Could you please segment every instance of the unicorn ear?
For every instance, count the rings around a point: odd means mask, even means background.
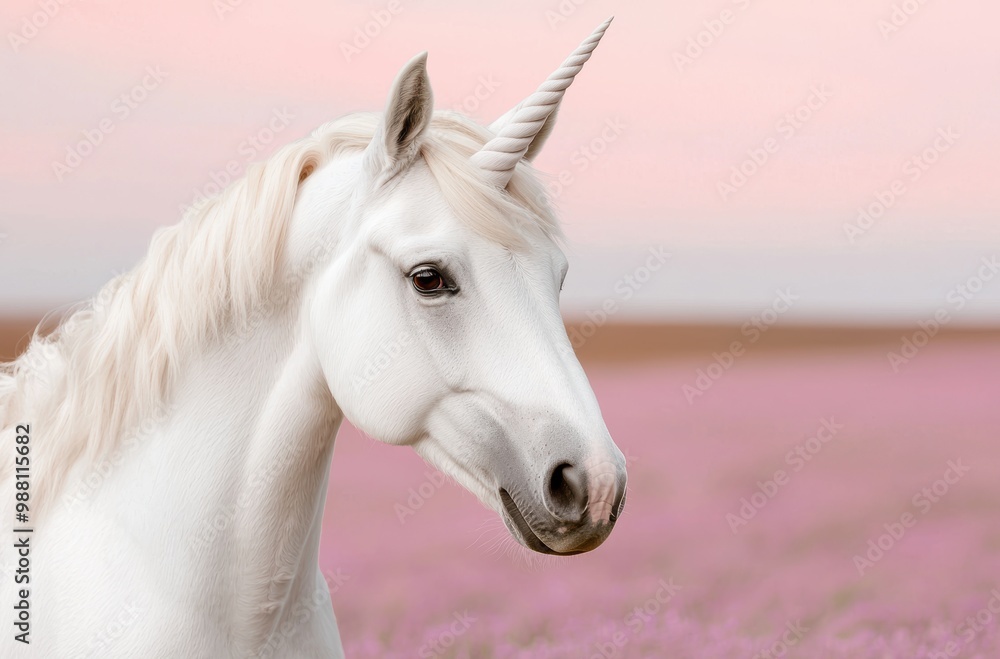
[[[381,122],[364,154],[365,168],[371,176],[386,179],[399,172],[412,162],[419,151],[420,139],[430,122],[433,112],[433,97],[426,69],[427,51],[412,58],[401,70],[394,81]]]
[[[549,136],[554,128],[557,118],[560,102],[546,119],[536,135],[532,138],[523,158],[530,162],[534,159],[541,150]],[[523,104],[520,103],[490,124],[489,129],[494,135],[498,135],[516,114]]]
[[[554,126],[555,115],[566,90],[571,84],[597,46],[611,22],[610,17],[592,33],[535,92],[490,126],[495,131],[495,137],[485,144],[471,159],[472,164],[478,167],[485,178],[499,188],[505,188],[512,177],[517,164],[525,157],[529,158],[537,153]]]

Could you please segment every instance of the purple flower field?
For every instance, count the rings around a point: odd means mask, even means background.
[[[587,368],[615,440],[629,458],[627,509],[607,543],[592,553],[563,559],[534,555],[515,546],[498,518],[456,485],[442,481],[409,449],[383,446],[345,427],[336,449],[321,553],[348,657],[996,657],[1000,655],[1000,533],[998,495],[1000,484],[1000,344],[938,340],[894,373],[881,347],[748,353],[689,405],[681,389],[712,362],[691,357],[648,363],[605,363]]]

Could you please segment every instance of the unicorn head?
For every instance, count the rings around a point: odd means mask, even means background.
[[[387,443],[412,446],[426,460],[461,483],[501,516],[513,536],[523,545],[546,554],[575,554],[595,548],[607,538],[623,506],[626,477],[624,458],[609,435],[594,394],[569,342],[559,311],[559,293],[567,268],[557,223],[528,164],[550,134],[561,99],[611,21],[604,23],[532,94],[486,129],[455,113],[434,113],[425,53],[413,58],[397,75],[382,117],[351,118],[353,130],[372,137],[361,150],[320,167],[302,183],[291,228],[292,260],[302,259],[317,239],[333,242],[327,264],[311,281],[306,296],[308,327],[327,385],[344,416],[370,436]],[[329,231],[331,207],[341,208],[335,239]]]

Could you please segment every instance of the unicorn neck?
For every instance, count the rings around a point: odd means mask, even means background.
[[[296,603],[312,600],[322,580],[317,578],[320,529],[335,436],[341,420],[307,341],[296,341],[280,367],[274,385],[264,398],[245,401],[255,407],[243,409],[246,414],[257,411],[241,467],[242,482],[236,489],[234,539],[241,571],[237,601],[248,603],[245,610],[237,613],[237,638],[250,640],[247,651],[259,649]]]
[[[144,538],[178,574],[216,574],[206,592],[205,582],[178,583],[178,596],[196,591],[208,610],[223,620],[239,650],[238,656],[257,656],[268,643],[284,642],[277,633],[307,601],[314,613],[326,587],[318,571],[320,529],[335,435],[342,418],[320,373],[312,348],[299,332],[297,303],[255,324],[253,331],[209,346],[187,358],[175,386],[167,419],[111,477],[121,480],[102,489],[89,504],[93,510],[122,506],[119,497],[136,497],[144,501],[143,510],[184,510],[186,516],[173,516],[151,527],[145,519],[134,521]],[[313,615],[309,625],[320,625],[319,636],[335,633],[332,616]],[[315,638],[317,633],[302,633],[302,638]]]

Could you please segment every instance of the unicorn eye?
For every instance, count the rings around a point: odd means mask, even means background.
[[[444,276],[437,269],[427,266],[423,266],[410,275],[413,286],[417,291],[423,295],[434,295],[441,292],[454,290],[448,283]]]

